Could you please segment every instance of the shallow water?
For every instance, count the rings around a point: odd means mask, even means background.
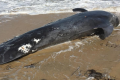
[[[0,65],[0,71],[1,69],[0,77],[1,79],[16,80],[44,80],[57,80],[55,79],[62,80],[74,80],[72,79],[79,80],[86,80],[87,77],[84,75],[86,71],[90,69],[94,69],[102,73],[108,77],[115,77],[119,79],[119,76],[116,76],[116,73],[119,73],[119,70],[114,71],[115,67],[118,67],[119,61],[120,63],[119,57],[120,59],[119,52],[120,52],[119,49],[120,45],[119,43],[120,39],[119,38],[115,38],[118,40],[112,39],[119,36],[115,34],[115,35],[110,37],[102,42],[97,36],[91,37],[81,40],[76,40],[68,42],[54,46],[47,48],[37,52],[38,53],[31,54],[13,62],[2,65]],[[113,46],[116,45],[117,45],[117,47]],[[112,53],[114,52],[115,54]],[[117,33],[119,33],[118,31]]]

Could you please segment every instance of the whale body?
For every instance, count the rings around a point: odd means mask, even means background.
[[[0,47],[0,64],[3,64],[9,62],[26,55],[32,53],[36,52],[38,50],[43,49],[50,46],[61,43],[67,41],[72,40],[86,36],[90,36],[97,35],[103,40],[111,34],[113,30],[113,28],[118,26],[119,22],[118,18],[115,15],[105,11],[84,11],[86,12],[76,14],[66,18],[62,19],[59,20],[48,24],[44,26],[39,28],[25,33],[8,41],[1,44]]]

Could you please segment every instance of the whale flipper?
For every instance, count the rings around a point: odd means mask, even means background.
[[[98,35],[100,39],[104,40],[104,39],[110,35],[113,31],[114,26],[109,23],[110,22],[106,22],[102,24],[95,27],[94,26],[95,31],[95,35]]]
[[[76,8],[72,9],[73,11],[74,12],[78,12],[76,11],[83,12],[87,12],[87,10],[82,8]]]
[[[102,39],[103,40],[111,34],[113,30],[113,26],[111,25],[101,28],[103,29],[103,33],[101,34],[99,34],[100,39]]]

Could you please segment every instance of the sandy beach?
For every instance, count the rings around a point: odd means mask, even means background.
[[[120,80],[120,68],[119,70],[120,64],[120,27],[117,27],[109,37],[104,40],[100,40],[98,36],[88,37],[84,39],[80,40],[79,39],[67,42],[60,44],[44,49],[32,54],[30,54],[26,56],[12,62],[2,65],[0,65],[0,80],[88,80],[88,75],[85,73],[89,70],[94,70],[99,73],[103,74],[103,78],[98,80]],[[26,32],[43,26],[46,24],[57,20],[63,18],[76,14],[77,13],[57,13],[53,14],[49,14],[31,15],[11,15],[11,17],[15,17],[13,19],[9,19],[7,18],[8,21],[0,23],[0,43],[2,43],[6,41],[22,34]],[[2,17],[4,16],[0,16],[0,18]],[[118,13],[115,14],[119,15]]]

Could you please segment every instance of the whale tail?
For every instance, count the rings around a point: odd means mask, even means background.
[[[76,11],[83,12],[87,12],[87,10],[82,8],[75,8],[71,10],[74,12],[78,12]]]

